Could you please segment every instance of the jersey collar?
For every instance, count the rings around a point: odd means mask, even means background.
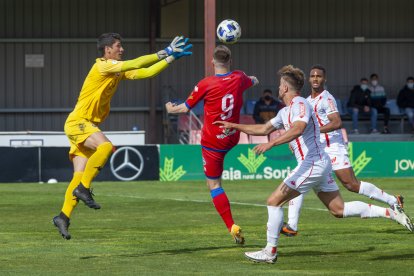
[[[312,96],[312,92],[309,96],[310,99],[314,99],[319,97],[323,95],[327,90],[325,89],[320,93],[319,94],[319,95],[314,98]]]
[[[215,74],[215,76],[220,77],[222,77],[230,75],[232,72],[231,70],[230,72],[223,74]]]

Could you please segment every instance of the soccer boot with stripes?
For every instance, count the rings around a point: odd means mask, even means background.
[[[412,221],[411,220],[406,214],[403,209],[399,204],[394,204],[393,208],[394,214],[394,219],[400,224],[407,228],[410,232],[414,232],[414,226]]]
[[[241,227],[235,224],[233,224],[230,232],[236,244],[244,244],[245,242],[244,235],[243,235]]]
[[[96,209],[100,209],[102,207],[93,199],[92,195],[93,195],[90,189],[86,188],[81,182],[73,192],[73,196],[77,197],[78,199],[82,201],[90,208]]]
[[[397,200],[397,204],[402,208],[404,208],[404,197],[401,195],[394,195],[394,196],[396,199]],[[393,209],[393,206],[392,207]]]
[[[293,237],[297,235],[298,233],[299,232],[294,230],[286,223],[285,222],[282,228],[281,227],[280,233],[288,237]]]
[[[71,236],[68,231],[68,228],[70,224],[70,220],[69,219],[65,214],[61,213],[59,215],[54,217],[53,219],[53,223],[57,228],[62,237],[67,240],[71,239]]]
[[[252,261],[260,263],[267,263],[274,264],[277,260],[277,253],[275,254],[270,253],[266,248],[262,249],[263,250],[252,252],[246,252],[245,255],[246,258]]]

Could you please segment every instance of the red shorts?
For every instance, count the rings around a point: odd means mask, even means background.
[[[224,158],[228,151],[221,151],[209,150],[202,147],[202,152],[203,164],[204,172],[207,178],[213,179],[217,179],[221,177],[223,170]]]

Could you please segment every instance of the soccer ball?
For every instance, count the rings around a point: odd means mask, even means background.
[[[236,43],[239,39],[241,35],[241,28],[239,24],[235,21],[231,19],[227,19],[225,20],[224,20],[218,25],[217,30],[217,36],[220,41],[226,44],[232,44]]]

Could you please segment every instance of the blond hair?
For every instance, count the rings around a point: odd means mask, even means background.
[[[302,70],[291,65],[287,65],[287,66],[282,67],[278,72],[281,78],[289,84],[290,87],[299,92],[303,87],[305,78],[305,74]]]

